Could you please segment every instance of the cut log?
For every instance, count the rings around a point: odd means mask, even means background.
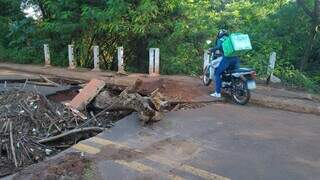
[[[163,107],[167,104],[161,94],[157,91],[153,92],[150,97],[144,97],[137,93],[138,90],[141,86],[143,82],[138,79],[133,86],[125,89],[119,96],[111,97],[109,92],[104,91],[98,95],[95,101],[94,106],[101,109],[106,109],[103,112],[118,110],[132,110],[137,112],[142,122],[146,123],[152,121],[157,121],[161,120],[162,116],[162,111]],[[100,115],[103,113],[99,113]]]
[[[159,89],[157,89],[151,93],[150,101],[153,103],[157,111],[164,111],[162,110],[170,105],[167,100],[166,102],[164,97],[159,91]]]

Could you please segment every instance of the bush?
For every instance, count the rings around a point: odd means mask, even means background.
[[[288,86],[301,88],[310,92],[316,93],[320,93],[319,88],[319,84],[318,84],[312,79],[308,77],[303,73],[295,69],[292,65],[288,65],[288,66],[277,67],[275,71],[275,75],[281,78],[284,84]]]

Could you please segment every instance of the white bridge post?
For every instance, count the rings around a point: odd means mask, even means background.
[[[125,73],[124,66],[124,48],[122,47],[118,47],[118,73]]]
[[[270,55],[268,68],[267,72],[268,74],[266,75],[271,76],[272,76],[275,68],[276,56],[276,52],[272,52]]]
[[[71,69],[71,70],[76,68],[76,64],[74,58],[74,51],[73,53],[74,49],[74,45],[68,45],[68,51],[69,65],[69,69]]]
[[[48,44],[44,44],[44,49],[45,63],[45,67],[47,67],[51,66],[51,62],[50,55],[49,45]]]
[[[281,80],[277,77],[273,75],[275,67],[276,59],[276,52],[272,52],[270,55],[268,67],[267,72],[267,77],[266,84],[270,84],[270,82],[277,83],[281,83]]]
[[[99,46],[93,46],[93,52],[94,62],[94,66],[93,71],[100,71],[100,63],[99,50]]]
[[[159,75],[160,73],[160,49],[158,48],[150,48],[149,51],[149,75]]]

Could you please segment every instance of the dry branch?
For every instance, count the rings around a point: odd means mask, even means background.
[[[47,156],[59,152],[54,143],[51,147],[40,143],[52,141],[67,136],[71,140],[59,141],[59,146],[70,146],[74,144],[74,140],[86,133],[103,131],[106,127],[110,127],[110,120],[105,116],[101,116],[102,120],[90,121],[81,112],[75,113],[69,108],[64,105],[51,102],[44,96],[37,93],[18,91],[9,91],[0,93],[0,151],[7,156],[0,158],[5,159],[5,164],[11,164],[15,167],[19,168],[33,163],[43,159]]]
[[[101,132],[105,130],[105,128],[97,127],[88,127],[86,128],[74,129],[70,131],[60,134],[59,135],[44,139],[38,141],[38,143],[41,143],[42,144],[54,141],[68,136],[79,133],[88,132]]]
[[[61,85],[56,83],[52,81],[46,77],[42,75],[40,75],[41,78],[47,82],[47,83],[57,87],[60,87]]]
[[[10,133],[10,142],[11,150],[13,157],[15,166],[18,167],[18,163],[17,162],[15,150],[13,138],[12,127],[12,123],[11,121],[9,125]]]

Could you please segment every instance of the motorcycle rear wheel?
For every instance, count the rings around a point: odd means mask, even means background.
[[[249,102],[251,95],[250,91],[247,87],[247,85],[245,81],[241,80],[239,80],[235,86],[234,84],[234,89],[232,93],[232,99],[234,103],[241,105],[245,105]]]

